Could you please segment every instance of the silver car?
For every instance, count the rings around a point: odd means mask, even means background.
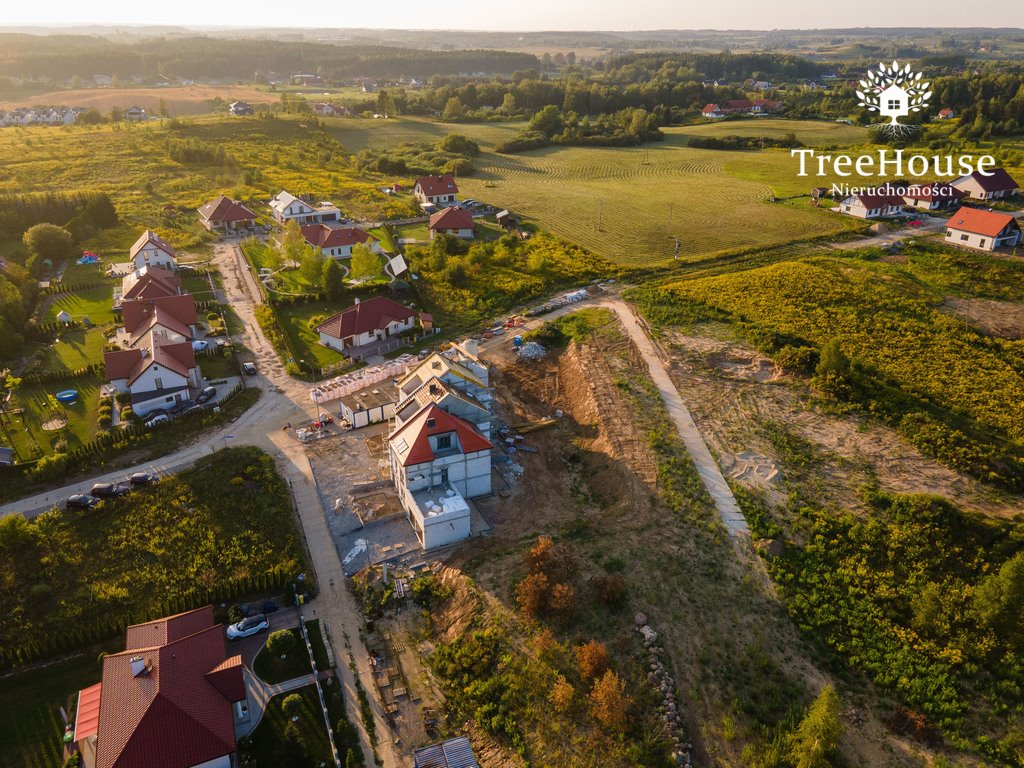
[[[264,614],[257,614],[246,618],[238,622],[227,627],[226,633],[228,640],[235,640],[252,636],[269,629],[269,622],[267,618]]]

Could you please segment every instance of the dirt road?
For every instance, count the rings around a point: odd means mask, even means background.
[[[552,312],[526,322],[526,329],[535,328],[544,322],[586,307],[605,307],[616,314],[647,366],[651,377],[703,482],[717,509],[722,522],[731,537],[749,537],[748,525],[718,465],[672,380],[658,351],[641,322],[626,302],[617,296],[608,295],[562,307]],[[509,343],[506,337],[497,337],[491,344]]]

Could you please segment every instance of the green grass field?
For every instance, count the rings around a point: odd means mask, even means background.
[[[66,310],[72,319],[80,322],[87,318],[94,325],[102,325],[112,323],[117,319],[113,311],[112,284],[73,293],[62,294],[52,303],[48,306],[42,320],[46,323],[56,323],[58,313]]]
[[[17,414],[7,421],[6,430],[8,438],[22,460],[36,458],[53,452],[55,445],[62,441],[71,447],[86,443],[95,438],[98,431],[97,414],[100,380],[95,377],[83,377],[64,382],[20,388],[16,394],[14,407],[25,408],[24,421]],[[46,396],[65,389],[77,389],[79,396],[75,403],[61,405],[57,413],[51,413]],[[44,430],[42,426],[53,416],[62,416],[67,418],[67,427],[55,430]]]
[[[860,143],[866,138],[863,129],[836,123],[771,119],[666,128],[667,140],[638,148],[551,147],[517,155],[500,155],[486,151],[523,128],[522,124],[444,124],[409,118],[375,121],[353,118],[334,122],[328,129],[352,152],[367,147],[378,149],[405,141],[435,140],[448,132],[462,132],[479,143],[484,151],[476,160],[478,173],[459,179],[461,195],[508,208],[537,222],[540,226],[620,263],[647,264],[673,258],[675,237],[680,237],[681,256],[694,257],[731,249],[774,245],[847,231],[859,224],[812,207],[806,199],[788,203],[771,203],[769,198],[806,194],[815,183],[797,176],[798,164],[786,150],[736,152],[687,148],[688,135],[760,135],[780,137],[792,132],[807,146]]]

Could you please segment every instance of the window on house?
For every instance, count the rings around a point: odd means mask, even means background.
[[[158,390],[163,388],[162,381],[163,380],[159,377],[158,376],[155,380],[155,386]]]
[[[889,99],[888,102],[888,110],[898,110],[902,108],[900,100],[896,99]]]
[[[449,483],[449,475],[448,468],[441,468],[439,472],[438,479],[438,484],[445,485]]]
[[[952,237],[952,231],[947,229],[946,232],[946,237]]]
[[[985,247],[986,241],[985,239],[981,239],[979,242],[979,247]]]
[[[969,235],[965,234],[963,234],[960,236],[960,240],[963,241],[968,241],[969,239]]]
[[[437,450],[446,450],[452,448],[452,439],[451,435],[441,435],[436,438],[436,446]]]

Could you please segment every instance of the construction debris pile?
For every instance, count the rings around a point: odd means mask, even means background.
[[[582,288],[555,297],[543,304],[528,310],[527,314],[533,316],[545,314],[568,304],[579,302],[589,297],[588,289]]]
[[[656,631],[649,625],[647,615],[638,612],[634,619],[637,631],[641,634],[650,659],[649,666],[648,681],[657,688],[663,702],[659,708],[673,744],[672,756],[676,766],[683,768],[691,765],[690,751],[693,747],[686,739],[685,727],[675,686],[675,682],[669,673],[667,667],[668,660],[662,658],[667,655],[665,649],[659,645]]]
[[[529,341],[517,348],[517,353],[520,359],[535,360],[542,358],[546,355],[546,349],[540,344],[533,341]]]
[[[372,366],[355,371],[322,383],[310,390],[311,400],[316,403],[321,403],[339,399],[344,396],[381,382],[393,379],[404,375],[408,369],[419,363],[419,357],[408,354],[403,354],[395,359],[379,365]]]

